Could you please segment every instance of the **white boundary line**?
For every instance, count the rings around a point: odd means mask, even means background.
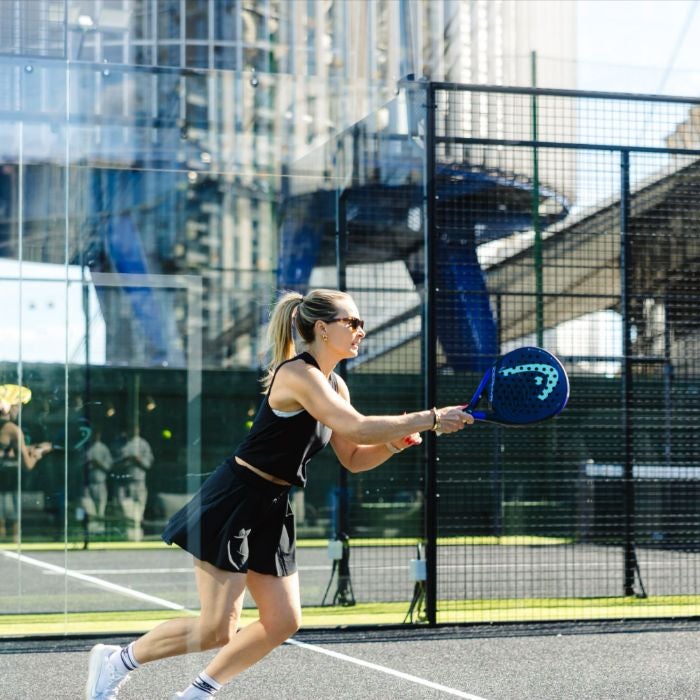
[[[154,596],[123,586],[109,582],[93,576],[68,570],[64,567],[52,564],[24,555],[13,552],[3,551],[2,554],[9,558],[17,560],[25,564],[35,566],[54,573],[59,574],[85,582],[107,590],[113,591],[137,599],[153,603],[162,607],[173,610],[187,610],[183,605],[177,604],[162,598]]]
[[[485,700],[484,698],[436,683],[424,679],[410,674],[404,673],[388,667],[372,663],[318,646],[300,642],[294,639],[288,639],[285,643],[296,646],[318,653],[324,654],[337,659],[348,662],[390,675],[454,696],[471,700]]]
[[[173,602],[85,574],[68,570],[64,567],[52,564],[14,552],[1,551],[6,557],[17,560],[23,563],[41,568],[50,572],[67,576],[71,578],[131,597],[150,602],[171,610],[187,610],[184,606]],[[469,700],[485,700],[484,698],[452,688],[409,674],[384,666],[366,661],[318,646],[298,641],[294,639],[288,639],[285,643],[377,671],[457,697]]]

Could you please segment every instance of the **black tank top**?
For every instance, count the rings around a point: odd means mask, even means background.
[[[249,433],[234,454],[249,464],[266,473],[300,487],[304,487],[307,479],[306,467],[310,459],[329,442],[332,432],[328,427],[319,422],[305,410],[286,417],[276,416],[269,404],[269,394],[279,369],[278,366],[266,395],[261,404]],[[320,369],[312,355],[304,352],[280,365],[299,359]],[[336,392],[339,386],[335,374],[331,373],[329,382]]]

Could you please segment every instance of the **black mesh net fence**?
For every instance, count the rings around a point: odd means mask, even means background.
[[[697,614],[700,532],[698,449],[694,434],[698,415],[698,209],[699,105],[690,100],[501,88],[490,89],[430,83],[406,87],[395,100],[295,166],[281,222],[281,287],[341,286],[353,295],[368,330],[360,356],[343,368],[355,406],[365,414],[393,413],[468,402],[481,377],[498,357],[519,346],[540,346],[554,353],[566,367],[571,385],[568,407],[553,420],[518,428],[480,422],[455,436],[427,435],[421,448],[409,450],[378,469],[346,477],[330,455],[322,478],[306,492],[307,507],[319,512],[329,537],[345,541],[345,560],[339,560],[335,602],[395,605],[411,621],[462,622],[675,616]]]
[[[679,319],[677,308],[691,309],[698,296],[694,280],[692,182],[697,154],[670,150],[693,145],[678,140],[697,113],[696,105],[610,96],[584,96],[518,91],[491,92],[439,86],[435,92],[435,264],[438,325],[435,347],[438,357],[437,393],[440,404],[460,401],[495,356],[520,345],[540,345],[558,354],[572,379],[569,407],[554,421],[517,429],[483,425],[438,444],[436,619],[446,621],[548,619],[677,614],[697,603],[692,594],[697,573],[698,513],[692,502],[698,476],[694,458],[681,435],[693,421],[693,408],[682,396],[692,389],[693,361],[685,348],[694,334],[692,318]]]

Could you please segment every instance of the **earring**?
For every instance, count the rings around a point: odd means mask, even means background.
[[[324,342],[326,342],[328,341],[328,337],[326,333],[325,332],[322,334],[322,338]]]

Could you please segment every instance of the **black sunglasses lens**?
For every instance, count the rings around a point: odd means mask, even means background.
[[[336,322],[340,322],[345,323],[351,330],[355,331],[359,328],[364,329],[364,320],[354,317],[345,317],[343,318],[334,318],[329,320],[330,323]]]

